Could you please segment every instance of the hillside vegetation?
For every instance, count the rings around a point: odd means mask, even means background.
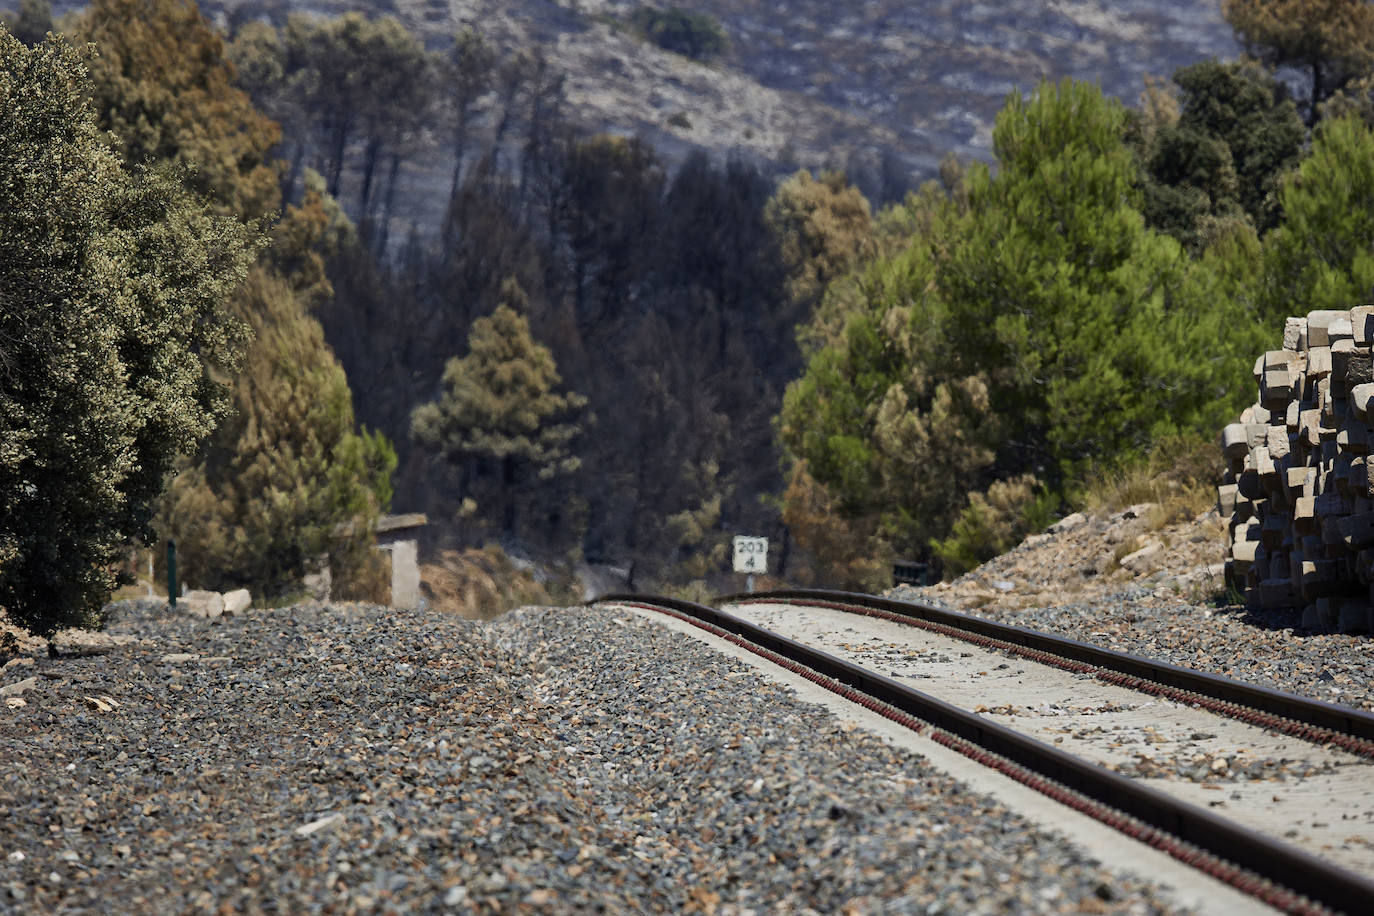
[[[1031,90],[1040,79],[1074,78],[1100,84],[1108,95],[1133,103],[1148,76],[1166,77],[1177,68],[1214,57],[1233,59],[1241,50],[1215,1],[1143,0],[1126,4],[1076,0],[1009,0],[993,4],[887,0],[842,5],[808,0],[777,3],[742,0],[693,0],[679,3],[606,0],[323,0],[306,5],[287,0],[207,0],[205,14],[231,31],[253,18],[282,24],[293,11],[335,17],[355,11],[369,18],[392,16],[433,50],[468,29],[482,35],[502,58],[530,52],[545,57],[560,75],[568,115],[588,130],[640,136],[673,163],[696,150],[720,157],[741,153],[776,177],[799,167],[843,169],[875,203],[893,201],[935,174],[945,153],[991,162],[992,122],[1010,89]],[[700,60],[674,52],[648,36],[636,16],[665,15],[676,8],[716,26],[724,39],[720,51]],[[424,224],[441,218],[433,203],[445,169],[421,150],[401,183],[406,212]]]
[[[1006,93],[985,153],[943,158],[936,178],[892,202],[840,169],[795,170],[781,179],[765,157],[669,148],[588,117],[572,35],[613,35],[643,60],[735,80],[769,20],[738,5],[695,5],[727,38],[695,59],[658,48],[655,22],[617,4],[543,4],[516,29],[510,10],[458,27],[477,4],[393,16],[291,15],[285,6],[195,6],[187,0],[101,0],[55,28],[98,48],[84,67],[53,38],[42,2],[26,0],[5,46],[4,84],[16,99],[34,91],[35,60],[51,60],[78,99],[68,117],[91,124],[109,160],[132,174],[158,167],[204,211],[265,244],[254,261],[197,300],[203,322],[249,332],[241,362],[197,352],[218,402],[147,468],[140,512],[102,503],[83,562],[110,569],[124,544],[176,536],[191,581],[285,598],[327,560],[340,595],[370,595],[381,585],[370,528],[387,506],[430,514],[432,548],[494,548],[567,571],[586,560],[616,565],[637,588],[728,586],[728,540],[737,532],[771,537],[775,572],[786,580],[878,587],[895,555],[957,572],[1076,505],[1085,481],[1212,433],[1248,399],[1250,365],[1286,312],[1356,301],[1373,286],[1374,188],[1361,164],[1374,162],[1371,28],[1294,33],[1262,4],[1227,2],[1225,11],[1258,60],[1197,62],[1152,83],[1136,105],[1081,80],[1045,81]],[[7,506],[37,493],[56,507],[80,498],[73,481],[44,477],[82,411],[61,413],[36,375],[4,349],[2,432],[13,443],[52,429],[52,452],[0,451]],[[9,613],[45,628],[94,608],[110,576],[36,614],[26,588],[58,577],[47,557],[59,547],[14,518],[0,534],[0,576]],[[72,299],[6,274],[4,343],[29,340],[28,315],[65,319]],[[32,174],[58,141],[7,122],[7,174]],[[905,20],[895,9],[859,28],[797,3],[793,44],[824,22],[836,36],[890,32]],[[117,281],[102,273],[92,301],[167,273],[152,260]],[[1060,3],[1052,9],[1117,32],[1145,21]],[[13,207],[16,239],[68,210]],[[406,175],[428,174],[428,210],[409,207]],[[1374,4],[1349,0],[1346,19],[1374,24]],[[179,223],[157,210],[148,226],[159,239]],[[911,185],[913,172],[892,166],[888,190]],[[174,357],[150,336],[147,367]],[[201,267],[189,259],[176,281],[194,288]],[[119,321],[157,314],[155,295]],[[151,368],[130,370],[132,384],[152,383]],[[1293,2],[1304,16],[1330,5]],[[819,160],[850,161],[841,146]]]

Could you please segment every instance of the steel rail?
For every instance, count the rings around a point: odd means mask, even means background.
[[[1332,744],[1357,755],[1374,760],[1374,715],[1363,711],[1122,652],[1064,637],[921,604],[857,593],[830,590],[792,589],[731,595],[714,599],[718,604],[776,602],[854,611],[905,623],[932,626],[961,639],[973,634],[1032,659],[1055,664],[1054,659],[1066,659],[1079,663],[1077,670],[1093,673],[1105,681],[1182,701],[1202,705],[1216,712],[1319,743]],[[1039,658],[1034,653],[1043,653],[1054,658]]]
[[[1374,897],[1374,881],[1141,784],[855,664],[783,636],[715,608],[660,596],[608,593],[587,604],[620,604],[664,612],[723,636],[920,732],[924,722],[934,727],[930,737],[1045,793],[1287,912],[1318,913],[1327,908],[1352,914],[1368,912]]]

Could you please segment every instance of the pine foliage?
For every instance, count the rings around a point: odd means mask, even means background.
[[[1281,177],[1298,161],[1306,136],[1305,128],[1283,85],[1255,62],[1220,63],[1213,60],[1181,69],[1173,78],[1182,98],[1174,100],[1173,116],[1162,121],[1147,110],[1135,116],[1131,131],[1141,157],[1144,198],[1142,208],[1148,224],[1175,237],[1195,255],[1240,223],[1247,223],[1260,233],[1275,227],[1280,217],[1277,193]]]
[[[1024,474],[1014,478],[992,482],[986,492],[968,493],[968,502],[951,527],[949,537],[931,541],[932,552],[938,558],[946,576],[957,576],[1010,549],[1028,532],[1044,529],[1051,517],[1052,501],[1044,499],[1038,492],[1038,482],[1032,474]]]
[[[1314,125],[1319,117],[1321,104],[1354,78],[1368,73],[1374,66],[1374,4],[1366,0],[1222,0],[1222,12],[1251,53],[1271,67],[1293,67],[1307,71],[1310,83],[1307,105],[1308,126]]]
[[[513,281],[504,286],[505,301],[489,316],[475,320],[468,337],[468,354],[448,361],[442,378],[442,397],[414,409],[412,423],[413,437],[453,463],[468,466],[467,482],[470,486],[493,467],[499,468],[500,490],[495,497],[505,505],[503,525],[507,534],[513,534],[516,520],[513,487],[532,478],[543,483],[576,471],[580,463],[569,447],[581,430],[572,417],[587,403],[581,395],[558,391],[561,381],[550,349],[534,341],[527,318],[518,309],[528,307],[524,293]]]
[[[186,469],[172,485],[162,527],[177,543],[184,579],[204,588],[235,588],[247,585],[270,600],[299,592],[302,577],[329,562],[334,579],[345,584],[368,575],[372,524],[390,501],[390,475],[397,457],[382,436],[355,431],[351,397],[344,373],[325,344],[319,324],[306,313],[286,281],[259,267],[251,273],[240,305],[254,330],[254,340],[233,390],[233,413],[213,440],[203,463]]]
[[[976,166],[962,179],[960,195],[912,198],[908,223],[918,231],[907,248],[864,265],[848,292],[841,335],[812,354],[806,373],[789,388],[780,420],[781,438],[848,519],[877,518],[876,532],[901,555],[929,557],[932,539],[946,539],[960,517],[989,550],[1005,538],[985,538],[987,524],[966,515],[968,493],[983,493],[986,506],[1008,502],[1009,493],[988,488],[1029,473],[1053,493],[1091,464],[1139,452],[1161,434],[1219,424],[1247,389],[1245,354],[1260,346],[1257,326],[1225,295],[1211,272],[1193,262],[1174,240],[1144,227],[1133,156],[1123,141],[1125,111],[1092,86],[1068,82],[1042,88],[1028,99],[1013,92],[993,132],[999,171]],[[967,561],[958,545],[946,542],[941,553]],[[818,315],[833,324],[837,317],[823,306]]]
[[[1344,308],[1367,301],[1374,286],[1374,130],[1353,115],[1323,122],[1317,131],[1311,152],[1278,193],[1286,221],[1263,239],[1263,270],[1254,274],[1263,278],[1257,297],[1270,324],[1292,313],[1294,303],[1303,303],[1299,310]]]
[[[75,34],[97,45],[100,54],[92,63],[95,99],[102,125],[112,132],[119,152],[128,163],[165,162],[185,168],[191,190],[211,196],[222,209],[248,218],[260,218],[277,209],[277,176],[268,155],[281,138],[278,125],[257,111],[248,96],[234,85],[235,71],[226,58],[224,41],[191,0],[95,0],[75,21]]]
[[[794,302],[802,304],[807,315],[812,311],[831,282],[848,273],[858,261],[873,254],[873,226],[869,204],[858,189],[849,184],[842,172],[825,172],[818,179],[801,170],[782,182],[765,207],[765,220],[777,239],[782,262],[788,271],[788,291]]]
[[[416,410],[413,423],[416,437],[452,458],[513,459],[529,465],[540,480],[575,471],[579,463],[567,446],[580,430],[575,423],[560,420],[586,403],[578,394],[557,392],[561,381],[549,349],[533,341],[527,319],[509,303],[523,298],[517,287],[507,286],[507,300],[488,317],[475,320],[468,338],[468,354],[450,360],[443,376],[444,397]]]
[[[783,498],[783,520],[800,556],[791,564],[795,580],[805,586],[829,587],[875,592],[889,583],[890,570],[887,561],[890,552],[876,534],[877,519],[872,515],[858,517],[840,510],[831,491],[817,482],[809,473],[803,460],[793,466]]]

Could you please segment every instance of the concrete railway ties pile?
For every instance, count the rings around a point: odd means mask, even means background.
[[[1264,353],[1254,367],[1260,396],[1222,435],[1222,451],[1228,466],[1217,504],[1223,517],[1229,516],[1227,582],[1243,592],[1248,606],[1265,610],[1300,609],[1302,627],[1362,634],[1374,630],[1374,436],[1370,416],[1374,405],[1374,305],[1347,310],[1322,310],[1286,320],[1283,349]]]

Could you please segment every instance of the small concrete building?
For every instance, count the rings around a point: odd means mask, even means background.
[[[378,520],[376,530],[378,548],[389,552],[391,560],[391,585],[390,606],[414,609],[420,608],[422,600],[418,562],[418,544],[415,534],[427,524],[427,517],[421,513],[381,516]]]

